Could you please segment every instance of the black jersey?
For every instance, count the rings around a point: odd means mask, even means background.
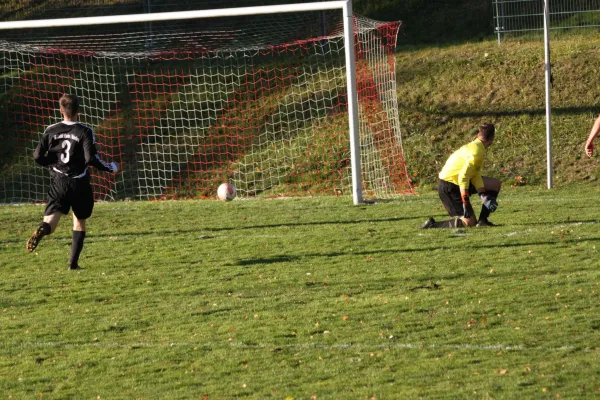
[[[87,173],[87,167],[91,165],[103,171],[111,171],[110,165],[99,159],[95,143],[94,134],[92,128],[87,125],[78,122],[64,121],[49,126],[45,131],[34,153],[34,158],[37,163],[44,166],[48,166],[54,171],[69,178],[79,178],[84,177]]]

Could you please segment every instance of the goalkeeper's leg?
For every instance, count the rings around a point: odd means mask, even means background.
[[[459,187],[452,183],[441,180],[438,181],[438,193],[443,205],[448,213],[454,219],[436,222],[433,218],[429,218],[419,229],[442,228],[457,228],[475,226],[478,221],[472,216],[468,218],[463,217],[464,210]],[[469,190],[476,191],[472,184]]]
[[[466,226],[462,218],[457,218],[449,220],[436,222],[434,218],[430,217],[423,225],[421,225],[419,229],[445,228],[460,228]]]
[[[501,186],[501,182],[494,178],[487,177],[483,177],[484,182],[484,186],[486,190],[486,195],[495,199],[498,197]],[[488,218],[491,212],[485,205],[482,205],[481,211],[479,217],[477,224],[477,226],[494,226],[494,224],[489,221]]]

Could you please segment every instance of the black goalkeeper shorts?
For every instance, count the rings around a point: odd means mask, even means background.
[[[92,213],[94,205],[94,197],[89,173],[81,178],[73,178],[63,177],[53,173],[48,195],[48,203],[45,210],[45,215],[51,215],[58,211],[66,215],[72,207],[74,215],[79,219],[82,220],[89,218]]]
[[[464,213],[462,200],[459,186],[453,183],[440,179],[438,183],[438,194],[450,217],[461,217]],[[469,184],[469,194],[471,195],[478,192],[472,183]]]

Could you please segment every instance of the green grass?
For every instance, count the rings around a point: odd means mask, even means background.
[[[0,392],[4,398],[85,399],[201,399],[263,398],[286,399],[591,398],[600,392],[599,308],[598,187],[582,183],[551,190],[507,186],[501,194],[499,210],[492,216],[499,228],[420,231],[416,229],[428,216],[445,217],[436,194],[425,190],[421,195],[367,206],[352,206],[349,197],[281,200],[219,202],[205,201],[99,203],[88,223],[88,235],[81,261],[84,272],[67,271],[71,221],[66,217],[55,234],[43,240],[34,254],[24,252],[25,241],[40,220],[43,206],[0,206],[0,269]]]

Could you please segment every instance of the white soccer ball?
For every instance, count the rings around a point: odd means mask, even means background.
[[[222,183],[218,188],[217,192],[217,196],[219,200],[224,201],[229,201],[233,200],[236,196],[236,189],[234,185],[229,183]]]

